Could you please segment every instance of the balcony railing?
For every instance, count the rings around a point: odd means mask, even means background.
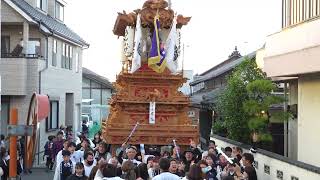
[[[5,53],[1,53],[1,58],[20,58],[35,59],[42,58],[44,57],[38,54],[19,54]]]
[[[1,50],[1,58],[44,58],[41,55],[40,45],[39,44],[38,46],[36,41],[28,41],[26,44],[26,46],[20,45],[22,44],[17,44],[14,49],[10,52],[9,45],[10,44],[4,44]]]

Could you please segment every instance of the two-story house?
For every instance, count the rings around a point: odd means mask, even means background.
[[[286,134],[288,134],[285,140],[287,148],[285,155],[290,158],[320,167],[320,157],[316,155],[314,150],[318,148],[320,143],[320,130],[319,132],[320,123],[319,119],[320,115],[320,34],[320,0],[282,0],[282,15],[283,29],[267,37],[265,48],[258,52],[265,62],[263,68],[267,75],[275,80],[280,81],[285,83],[286,91],[288,95],[290,111],[294,113],[295,117],[285,125],[287,130]]]
[[[10,117],[9,112],[10,108],[18,108],[19,124],[25,124],[27,116],[27,109],[33,92],[48,95],[50,100],[50,113],[48,119],[40,126],[40,146],[42,149],[49,134],[55,134],[60,125],[72,126],[76,132],[80,125],[81,104],[82,90],[82,50],[90,46],[82,38],[64,24],[64,10],[66,3],[62,0],[1,0],[1,50],[0,71],[2,92],[1,97],[2,110],[1,113],[1,133],[6,134],[6,126]]]

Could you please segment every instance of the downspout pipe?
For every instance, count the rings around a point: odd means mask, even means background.
[[[44,33],[46,41],[46,52],[45,56],[46,64],[45,68],[40,70],[39,73],[38,91],[40,95],[42,93],[41,90],[42,73],[44,71],[47,69],[48,69],[49,65],[48,52],[49,50],[48,43],[49,45],[48,40],[48,35]],[[38,166],[40,163],[40,138],[38,138],[38,145],[37,149],[38,153],[37,152],[38,156]],[[41,22],[40,20],[39,27],[39,32],[41,32]],[[39,137],[41,137],[41,132],[39,129]]]

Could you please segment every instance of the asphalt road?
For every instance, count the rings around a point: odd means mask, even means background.
[[[54,175],[54,172],[52,171],[48,171],[47,169],[43,168],[34,168],[33,170],[32,168],[32,173],[30,174],[22,174],[21,176],[21,180],[52,180]]]

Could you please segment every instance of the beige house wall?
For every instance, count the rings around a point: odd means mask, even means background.
[[[317,148],[320,143],[320,98],[320,74],[314,74],[316,75],[304,76],[300,77],[298,83],[298,134],[299,134],[298,139],[298,160],[307,163],[320,167],[320,157],[316,155]]]
[[[12,8],[6,3],[2,0],[1,1],[1,22],[3,23],[8,22],[13,23],[18,22],[22,23],[24,20],[24,18],[23,18]]]

